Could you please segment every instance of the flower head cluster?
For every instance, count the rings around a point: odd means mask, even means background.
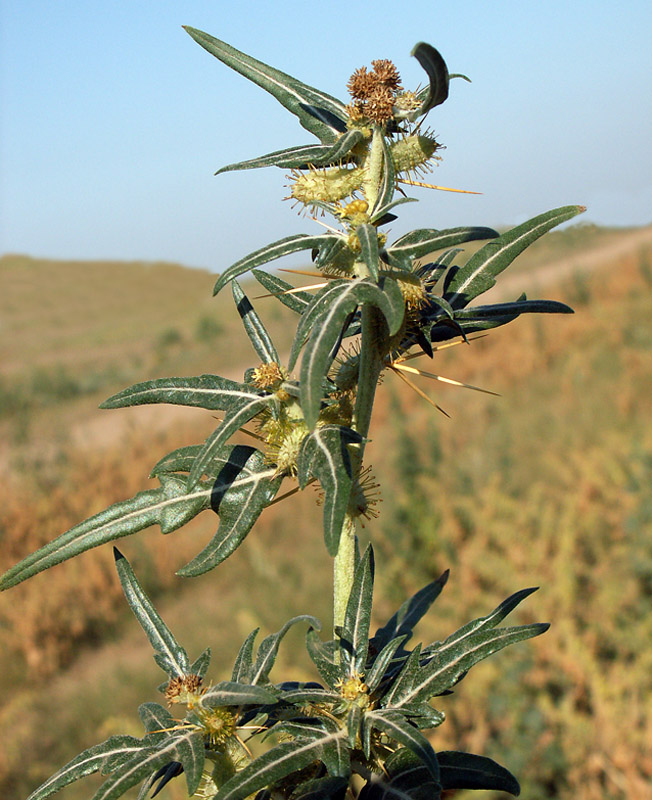
[[[382,124],[392,119],[397,94],[402,88],[399,74],[394,64],[387,59],[372,60],[372,71],[368,71],[366,67],[361,67],[354,72],[346,86],[354,100],[349,107],[351,119],[359,119],[364,116],[376,124]]]

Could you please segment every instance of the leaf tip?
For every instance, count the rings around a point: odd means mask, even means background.
[[[114,546],[113,549],[113,553],[115,561],[117,562],[121,560],[125,560],[125,557],[118,548]]]

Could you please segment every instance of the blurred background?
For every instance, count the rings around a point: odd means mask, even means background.
[[[138,379],[214,372],[237,379],[255,361],[227,292],[211,298],[214,273],[268,241],[317,227],[281,201],[287,192],[283,170],[211,175],[219,166],[312,139],[274,100],[208,55],[179,26],[191,24],[342,99],[350,72],[376,58],[394,59],[408,88],[425,77],[409,51],[421,39],[439,48],[452,71],[466,73],[474,82],[454,81],[449,100],[427,118],[446,148],[432,182],[484,193],[479,196],[420,191],[392,228],[392,237],[417,226],[511,225],[560,204],[580,203],[589,207],[580,224],[551,233],[518,259],[495,288],[495,297],[551,297],[575,306],[575,317],[522,318],[481,340],[437,354],[434,372],[500,392],[499,399],[425,380],[419,386],[451,415],[445,418],[390,375],[381,387],[368,457],[383,494],[378,516],[362,531],[377,547],[378,622],[418,588],[451,567],[449,584],[419,631],[424,641],[442,637],[524,586],[541,586],[517,614],[519,622],[552,621],[549,633],[480,664],[441,705],[449,718],[431,739],[437,749],[467,749],[495,757],[517,774],[528,799],[652,798],[652,428],[652,322],[652,65],[649,3],[473,3],[331,3],[326,8],[291,2],[232,5],[220,2],[6,2],[1,6],[0,254],[0,564],[3,569],[82,519],[153,484],[146,477],[158,458],[177,446],[202,441],[216,424],[210,412],[166,406],[99,412],[103,398]],[[144,637],[126,611],[108,547],[81,556],[0,596],[0,721],[6,743],[0,755],[0,795],[21,798],[80,750],[118,731],[140,735],[137,704],[156,699],[160,678]],[[173,575],[217,529],[210,512],[168,538],[151,529],[120,544],[191,656],[213,646],[212,681],[227,678],[240,641],[258,624],[265,635],[299,612],[330,618],[330,565],[321,538],[321,512],[310,489],[267,510],[240,550],[215,573],[184,582]],[[294,319],[272,298],[253,302],[285,353]],[[306,661],[294,656],[302,635],[298,631],[282,650],[276,677],[314,678]],[[91,795],[92,778],[60,794],[73,800]],[[167,798],[183,798],[181,782],[171,782]],[[264,291],[244,283],[251,298]]]

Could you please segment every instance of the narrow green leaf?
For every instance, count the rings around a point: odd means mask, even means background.
[[[400,326],[404,315],[404,302],[399,288],[395,281],[385,278],[380,286],[366,280],[335,281],[317,299],[316,303],[304,313],[298,327],[293,348],[294,358],[298,350],[297,345],[311,328],[306,328],[305,319],[311,320],[312,331],[303,355],[301,369],[301,405],[306,423],[311,430],[315,426],[319,413],[322,397],[322,382],[332,362],[332,348],[342,334],[342,326],[349,315],[359,304],[368,303],[377,307],[386,319],[390,335],[396,333]]]
[[[316,760],[322,760],[329,745],[342,741],[346,734],[344,730],[332,731],[321,729],[321,735],[301,742],[283,742],[257,758],[246,766],[222,786],[220,792],[220,800],[242,800],[257,791],[277,782],[289,774],[297,772]]]
[[[373,595],[374,573],[374,557],[372,548],[369,544],[356,567],[344,619],[344,636],[350,643],[352,647],[352,657],[350,671],[364,675],[369,645],[369,633]]]
[[[361,256],[369,271],[371,277],[376,283],[378,279],[379,261],[378,234],[375,226],[371,224],[362,224],[357,227],[355,231],[361,247]]]
[[[331,425],[317,428],[303,441],[297,462],[299,486],[303,489],[313,476],[318,478],[324,492],[323,514],[325,543],[329,553],[334,556],[338,546],[344,518],[348,505],[352,481],[351,466],[348,445],[360,439],[359,435],[347,427]]]
[[[449,90],[449,74],[445,61],[439,52],[432,46],[424,42],[418,42],[410,54],[415,57],[428,75],[429,83],[427,93],[423,99],[421,107],[406,115],[410,121],[414,121],[425,114],[431,109],[442,103],[447,99]]]
[[[313,629],[320,630],[321,624],[315,617],[308,615],[299,615],[286,622],[279,631],[266,637],[261,643],[258,650],[250,681],[254,685],[268,682],[268,677],[276,659],[280,643],[291,627],[302,622],[307,622]]]
[[[128,500],[117,503],[72,528],[24,559],[5,573],[0,582],[0,589],[9,588],[48,568],[97,546],[131,534],[158,523],[165,534],[184,524],[203,510],[210,508],[212,487],[203,483],[191,491],[186,490],[185,482],[173,476],[161,476],[162,488],[145,491]]]
[[[251,677],[253,673],[253,655],[254,641],[260,629],[258,626],[249,634],[241,646],[235,661],[231,679],[234,682],[251,683]]]
[[[440,780],[442,788],[447,790],[462,789],[480,789],[506,792],[516,796],[520,795],[520,787],[518,781],[508,770],[489,758],[469,753],[453,751],[439,751],[437,755],[440,767]]]
[[[326,777],[307,781],[301,784],[295,789],[290,797],[290,800],[343,800],[348,788],[348,780],[343,777]]]
[[[414,628],[429,609],[441,592],[449,577],[449,570],[446,570],[439,578],[421,589],[401,605],[399,609],[384,626],[377,630],[372,640],[373,644],[377,649],[384,646],[396,637],[403,636],[407,642],[411,636]]]
[[[301,688],[297,689],[291,689],[283,692],[281,698],[285,703],[297,705],[303,705],[307,703],[324,703],[335,704],[341,700],[341,695],[331,689],[323,688]]]
[[[288,282],[281,279],[277,276],[258,269],[253,269],[252,273],[258,282],[271,293],[276,295],[277,299],[284,305],[297,313],[301,314],[312,301],[313,297],[309,292],[301,291],[293,291],[290,295],[289,291],[295,288]]]
[[[105,762],[115,756],[130,757],[140,752],[143,747],[142,740],[129,736],[112,736],[106,741],[85,750],[60,769],[33,792],[27,800],[43,800],[79,779],[97,772],[101,770]]]
[[[394,703],[395,708],[418,701],[425,701],[448,690],[476,663],[509,645],[542,634],[549,628],[549,624],[532,624],[522,626],[501,628],[494,630],[484,630],[475,633],[461,641],[456,646],[429,654],[427,664],[422,668],[418,677],[411,689],[398,701]]]
[[[401,747],[390,754],[384,764],[383,775],[372,774],[368,781],[359,794],[359,800],[439,800],[440,787],[420,758],[406,748]]]
[[[531,219],[499,236],[496,240],[485,245],[471,257],[467,263],[459,269],[447,289],[445,297],[455,308],[466,306],[470,301],[495,285],[496,276],[509,266],[518,255],[550,229],[570,219],[586,209],[581,206],[566,206],[545,213]]]
[[[321,247],[329,240],[337,238],[332,234],[313,235],[303,234],[295,234],[264,246],[235,263],[220,275],[214,287],[213,294],[217,294],[228,282],[242,274],[262,265],[292,253]]]
[[[353,704],[348,711],[346,724],[348,733],[348,742],[350,750],[355,750],[361,728],[361,725],[364,714],[363,710],[358,704]]]
[[[326,643],[322,642],[313,628],[309,628],[306,635],[306,647],[309,655],[316,667],[320,675],[330,688],[334,688],[339,681],[344,678],[345,672],[343,663],[339,660],[337,643],[332,640]]]
[[[202,704],[211,707],[257,705],[264,705],[277,703],[277,696],[264,687],[230,681],[222,681],[210,687],[202,696]]]
[[[216,375],[203,375],[192,377],[177,377],[158,379],[142,382],[127,388],[110,397],[101,404],[100,408],[106,409],[162,403],[203,408],[209,410],[227,410],[261,398],[261,393],[253,391],[251,387]]]
[[[209,647],[194,661],[190,667],[190,674],[197,675],[202,678],[205,677],[206,672],[210,664],[211,656],[211,648]]]
[[[402,699],[407,697],[418,680],[422,669],[420,661],[421,655],[421,644],[419,643],[406,659],[400,671],[391,683],[382,699],[382,703],[383,707],[400,707]]]
[[[239,283],[234,279],[232,283],[232,290],[237,309],[253,347],[263,363],[280,363],[278,354],[270,336],[248,298],[243,291]]]
[[[400,257],[420,258],[438,250],[455,247],[460,244],[471,241],[489,239],[499,236],[498,232],[490,228],[484,227],[459,227],[451,229],[440,230],[432,229],[418,229],[410,232],[399,238],[387,251],[391,256]]]
[[[372,217],[376,216],[379,210],[391,204],[396,190],[396,184],[394,164],[387,139],[384,136],[382,141],[383,155],[383,163],[382,178],[375,203],[370,211]]]
[[[142,750],[119,767],[102,785],[92,800],[116,800],[124,795],[126,791],[148,777],[154,772],[172,761],[178,761],[183,766],[189,797],[196,791],[202,774],[205,758],[203,737],[201,733],[191,728],[181,728],[170,733],[161,741],[151,747]]]
[[[509,302],[480,306],[469,306],[465,308],[456,310],[454,315],[456,320],[465,319],[485,319],[489,318],[519,315],[523,313],[557,313],[570,314],[574,313],[572,308],[563,303],[549,300],[521,300],[519,301]]]
[[[145,632],[158,658],[156,660],[160,667],[172,678],[186,676],[190,671],[190,664],[186,651],[177,641],[154,607],[139,583],[128,561],[118,549],[114,547],[114,555],[119,578],[128,603],[141,626]]]
[[[365,713],[365,722],[371,725],[399,743],[406,747],[418,757],[428,769],[433,780],[438,783],[439,777],[439,769],[436,755],[429,742],[400,712],[391,710],[372,710]]]
[[[201,479],[202,475],[210,473],[213,469],[213,461],[219,457],[221,451],[227,440],[247,422],[258,414],[275,400],[274,395],[252,395],[250,399],[232,406],[222,422],[214,432],[208,437],[194,461],[188,477],[188,487],[193,488]]]
[[[373,660],[373,665],[367,672],[365,676],[365,682],[369,688],[369,692],[373,692],[381,682],[391,662],[394,655],[398,649],[406,640],[407,636],[401,636],[388,642]],[[370,643],[370,649],[375,643],[375,636]]]
[[[335,98],[300,81],[266,64],[203,32],[188,26],[184,26],[187,33],[206,50],[225,64],[262,88],[273,96],[286,108],[298,118],[301,125],[319,138],[324,143],[334,142],[339,134],[346,132],[346,122],[348,118],[345,105]]]
[[[186,577],[195,577],[213,568],[223,561],[237,549],[251,529],[255,521],[275,496],[282,481],[282,477],[278,476],[274,467],[265,464],[263,454],[252,448],[243,448],[242,456],[239,463],[233,458],[228,467],[223,469],[214,484],[211,496],[212,509],[220,516],[220,524],[215,535],[201,552],[176,574]]]

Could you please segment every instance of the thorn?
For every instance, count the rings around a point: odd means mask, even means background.
[[[395,369],[403,370],[414,374],[433,379],[449,384],[470,389],[495,396],[500,396],[498,393],[472,385],[424,371],[398,363],[396,363],[393,365]]]
[[[406,179],[399,179],[399,182],[414,186],[457,193],[465,193],[477,195],[484,194],[476,191],[458,189],[429,184],[423,182]]]
[[[328,285],[328,281],[323,283],[315,284],[302,287],[296,287],[292,289],[267,294],[254,297],[254,300],[267,298],[270,297],[278,297],[287,294],[291,294],[314,289],[322,288]]]
[[[437,404],[424,392],[411,381],[396,368],[390,365],[390,369],[402,380],[420,396],[439,411],[450,419],[450,415],[442,408]]]

